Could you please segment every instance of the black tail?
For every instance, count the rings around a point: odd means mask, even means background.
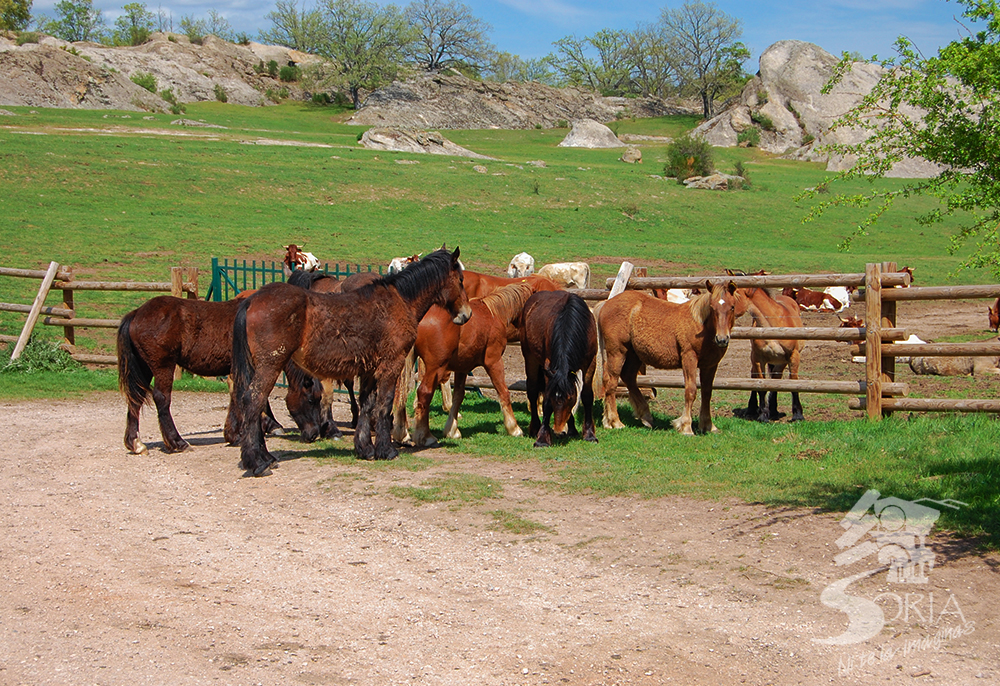
[[[124,316],[118,329],[117,340],[117,354],[119,378],[119,388],[125,396],[128,403],[139,405],[149,401],[150,384],[153,376],[151,369],[135,348],[130,333],[130,326],[136,314],[134,310]]]
[[[251,299],[249,298],[241,302],[235,317],[233,333],[233,348],[231,372],[234,388],[234,396],[233,400],[236,406],[238,417],[242,418],[244,408],[249,407],[251,402],[250,384],[255,372],[247,336],[247,317],[246,312]]]

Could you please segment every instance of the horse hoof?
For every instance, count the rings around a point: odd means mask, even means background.
[[[519,426],[515,426],[514,430],[509,432],[509,435],[513,437],[519,437],[523,436],[523,433]]]
[[[460,440],[463,437],[459,429],[455,428],[445,436],[450,439]]]
[[[547,442],[544,442],[540,440],[536,440],[533,447],[538,448],[544,448],[551,447],[551,443]]]
[[[285,432],[283,428],[282,427],[278,427],[271,431],[268,435],[275,436],[284,436]]]

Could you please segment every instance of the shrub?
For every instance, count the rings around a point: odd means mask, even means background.
[[[177,103],[176,97],[171,88],[163,90],[160,94],[161,98],[172,105],[176,105]]]
[[[0,373],[20,373],[27,374],[50,371],[61,372],[74,372],[84,368],[55,342],[32,337],[17,360],[12,361],[8,360],[0,366]]]
[[[172,114],[176,115],[180,115],[186,113],[186,108],[183,104],[178,103],[171,105],[170,110]]]
[[[325,106],[331,104],[332,101],[328,93],[324,92],[320,92],[312,94],[311,99],[312,103],[316,105]]]
[[[734,190],[749,190],[751,186],[749,171],[741,160],[737,160],[734,164],[734,174],[741,179],[735,179],[731,181],[729,187]]]
[[[291,65],[280,67],[279,78],[282,82],[295,82],[299,80],[300,76],[300,70],[297,66]]]
[[[543,128],[542,124],[540,123],[536,123],[534,127],[537,130],[539,130]]]
[[[228,96],[224,87],[219,84],[215,84],[214,89],[214,94],[217,101],[224,103],[228,102]]]
[[[248,34],[244,32],[241,32],[236,35],[235,40],[236,43],[243,46],[248,46],[252,40],[252,37]]]
[[[17,36],[16,43],[19,47],[27,43],[39,43],[39,33],[35,32],[20,32]]]
[[[751,120],[759,125],[763,130],[774,131],[775,129],[773,122],[770,117],[759,112],[752,112],[750,116]]]
[[[738,144],[746,144],[746,147],[758,147],[760,142],[760,131],[755,127],[751,127],[738,133],[737,140]]]
[[[173,34],[168,34],[167,39],[170,42],[176,43],[177,41],[177,37]]]
[[[270,60],[267,65],[267,71],[268,75],[272,78],[277,78],[278,72],[278,63],[274,60]]]
[[[667,146],[667,156],[668,160],[663,170],[666,176],[675,177],[680,181],[693,176],[705,176],[711,174],[713,167],[713,155],[711,145],[702,138],[686,135],[675,140]]]
[[[352,100],[348,96],[343,93],[338,91],[339,92],[334,93],[333,104],[338,107],[348,107],[353,105]]]
[[[814,142],[816,138],[812,134],[804,133],[802,137],[802,145],[808,145]]]
[[[255,74],[261,75],[267,73],[267,68],[261,59],[255,67]]]
[[[569,124],[568,124],[567,120],[561,119],[562,120],[557,120],[555,123],[555,128],[564,129],[569,128]]]
[[[130,78],[131,81],[150,92],[155,94],[156,92],[157,86],[155,77],[151,73],[141,72],[135,72]]]

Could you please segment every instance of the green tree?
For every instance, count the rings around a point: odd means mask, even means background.
[[[836,127],[856,127],[869,135],[857,145],[828,145],[828,151],[857,157],[855,165],[830,181],[866,178],[869,182],[885,176],[894,164],[907,157],[920,157],[941,166],[937,176],[907,182],[900,187],[857,194],[839,194],[813,208],[810,218],[837,204],[873,208],[842,247],[848,248],[853,236],[863,236],[896,201],[921,194],[939,199],[939,206],[917,218],[922,225],[933,225],[948,216],[957,215],[961,227],[952,237],[952,253],[972,242],[975,246],[961,267],[986,268],[1000,279],[1000,68],[1000,23],[997,0],[955,0],[965,6],[963,16],[980,29],[941,48],[936,56],[924,57],[907,38],[896,39],[897,57],[880,62],[886,71],[860,103],[835,123]],[[851,68],[852,59],[845,55],[827,89],[832,88]]]
[[[697,0],[690,0],[681,7],[673,9],[663,8],[660,20],[668,46],[678,73],[682,88],[698,94],[702,101],[704,118],[708,119],[714,116],[714,103],[718,97],[739,87],[746,78],[741,65],[750,55],[745,45],[738,40],[742,35],[742,21],[726,14],[711,3],[704,3]]]
[[[413,58],[422,68],[431,71],[461,64],[483,68],[494,49],[486,37],[492,28],[488,23],[474,16],[469,7],[454,0],[416,0],[405,7],[404,16],[419,33],[411,48]]]
[[[553,74],[546,59],[523,59],[519,56],[506,52],[494,52],[485,67],[484,72],[487,79],[500,82],[528,82],[533,81],[553,86]]]
[[[322,18],[322,38],[317,52],[337,64],[345,88],[350,95],[355,108],[360,107],[362,91],[372,91],[394,80],[401,71],[407,48],[415,38],[414,32],[399,8],[391,4],[384,7],[362,0],[324,0],[321,6]]]
[[[116,44],[134,46],[141,45],[147,41],[155,25],[156,17],[149,11],[144,3],[133,2],[126,4],[122,8],[124,13],[115,20],[115,26],[114,39]]]
[[[294,0],[278,0],[274,10],[264,17],[272,23],[271,29],[261,31],[259,35],[260,40],[265,43],[284,46],[308,53],[317,53],[322,40],[323,24],[322,13],[317,9],[306,10],[304,4],[300,10]]]
[[[100,9],[94,8],[92,0],[62,0],[55,5],[55,11],[57,18],[44,24],[43,30],[63,40],[72,42],[79,41],[98,41],[102,40],[106,26]]]
[[[0,0],[0,30],[24,31],[31,21],[31,14],[32,0]]]

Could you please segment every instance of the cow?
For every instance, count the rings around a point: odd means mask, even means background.
[[[835,312],[842,311],[851,305],[851,295],[854,291],[855,287],[832,286],[830,287],[824,288],[823,293],[829,295],[834,299],[841,303],[841,308]]]
[[[820,292],[805,288],[797,288],[787,287],[782,290],[782,295],[791,298],[797,302],[801,311],[812,311],[841,312],[845,306],[836,298],[824,292]]]
[[[998,332],[998,328],[1000,328],[1000,298],[997,299],[992,307],[988,307],[989,329],[993,332]]]
[[[564,288],[575,288],[584,289],[590,287],[590,266],[584,262],[569,262],[548,264],[539,269],[536,274],[547,278]]]
[[[291,244],[283,247],[286,251],[283,263],[283,270],[287,279],[292,272],[300,270],[310,272],[316,271],[320,266],[320,261],[312,253],[303,251],[295,244]]]
[[[653,289],[653,294],[656,298],[677,304],[682,304],[688,302],[697,289],[681,289],[673,288],[671,289]]]
[[[534,273],[534,258],[526,252],[521,252],[512,258],[507,269],[507,273],[510,278],[520,278],[528,276]]]
[[[418,262],[422,254],[422,253],[404,257],[397,257],[392,259],[389,264],[387,270],[387,274],[391,275],[401,271],[408,265],[415,262]]]

